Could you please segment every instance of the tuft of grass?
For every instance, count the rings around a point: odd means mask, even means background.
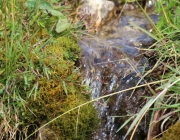
[[[38,85],[37,79],[46,74],[38,71],[41,69],[46,69],[46,67],[43,63],[41,59],[46,56],[41,51],[43,46],[50,40],[50,36],[42,29],[36,27],[37,30],[33,30],[29,24],[28,26],[27,13],[24,1],[10,0],[12,1],[0,1],[1,9],[1,17],[3,22],[1,22],[0,37],[0,83],[1,87],[0,91],[1,105],[1,112],[0,116],[1,126],[1,139],[14,139],[19,137],[19,139],[23,138],[23,133],[21,128],[24,124],[23,120],[27,119],[26,113],[27,111],[31,112],[31,109],[27,105],[28,101],[26,100],[33,94],[34,98],[36,97]],[[37,62],[39,65],[34,64],[34,59],[38,60]]]
[[[153,110],[147,139],[150,140],[160,133],[166,130],[169,126],[165,126],[165,121],[172,125],[179,119],[179,112],[180,110],[178,102],[179,102],[179,96],[180,92],[179,88],[180,82],[180,54],[179,50],[180,46],[180,37],[179,39],[180,27],[179,19],[180,11],[180,3],[177,1],[168,1],[160,0],[156,2],[156,12],[160,13],[160,19],[156,26],[153,24],[154,28],[154,32],[152,33],[144,30],[137,26],[132,23],[132,25],[138,28],[143,31],[156,40],[156,42],[151,46],[149,50],[155,52],[155,55],[151,56],[156,62],[154,66],[148,71],[144,74],[143,78],[148,79],[151,81],[158,81],[163,80],[160,83],[153,85],[155,93],[152,98],[151,96],[148,102],[137,115],[131,125],[126,135],[127,137],[133,129],[130,139],[133,139],[133,135],[138,125],[145,114],[148,110]],[[162,128],[160,132],[158,128]]]

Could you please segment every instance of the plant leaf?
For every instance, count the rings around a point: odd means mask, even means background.
[[[35,8],[37,6],[37,2],[39,1],[36,0],[28,0],[25,2],[25,6],[29,8]]]
[[[142,28],[135,24],[131,22],[130,23],[131,25],[142,31],[154,39],[158,41],[160,40],[160,39],[148,31]]]
[[[59,19],[59,20],[56,26],[56,32],[58,33],[62,32],[70,27],[71,25],[68,21],[67,19]]]
[[[63,82],[64,93],[65,92],[68,97],[68,91],[67,90],[65,81],[61,81]]]
[[[45,0],[40,0],[40,3],[39,7],[40,5],[40,9],[48,10],[49,11],[53,9],[53,8],[50,3]],[[37,0],[28,0],[25,2],[25,6],[29,7],[30,8],[35,8],[39,5],[38,4],[39,1]]]
[[[125,139],[129,133],[130,133],[137,123],[142,117],[145,111],[149,109],[151,105],[155,102],[155,98],[153,96],[148,102],[140,111],[137,115],[136,117],[129,128],[125,136]]]
[[[60,12],[56,10],[53,9],[49,11],[53,16],[56,16],[62,19],[62,18],[65,19],[67,18]]]
[[[53,10],[53,8],[50,3],[44,0],[41,0],[40,3],[40,9],[49,10],[47,11]]]
[[[119,132],[125,125],[126,127],[126,123],[127,124],[136,116],[132,116],[127,120],[126,120],[116,132]]]

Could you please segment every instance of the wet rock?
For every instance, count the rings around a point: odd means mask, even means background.
[[[146,62],[146,67],[148,67],[147,63],[148,63],[147,59],[141,53],[140,48],[147,48],[153,43],[153,39],[141,31],[130,24],[132,22],[137,25],[145,29],[149,28],[150,23],[146,17],[146,16],[142,14],[139,17],[139,11],[133,11],[133,13],[124,14],[118,21],[114,20],[105,27],[103,27],[101,31],[93,37],[85,36],[81,40],[80,45],[83,53],[82,62],[84,64],[85,80],[87,84],[91,87],[92,91],[92,99],[94,99],[104,95],[108,95],[112,93],[127,89],[144,83],[144,81],[139,82],[141,77],[140,76]],[[126,133],[131,123],[128,123],[120,132],[116,132],[124,122],[128,119],[128,115],[137,114],[145,104],[147,100],[143,96],[147,96],[148,94],[144,88],[138,88],[134,90],[125,91],[121,93],[102,99],[98,100],[94,105],[96,108],[101,119],[100,128],[93,133],[93,140],[123,140]],[[136,132],[133,140],[143,140],[146,136],[148,128],[149,114],[146,114],[146,116],[140,124]],[[158,17],[154,15],[152,16],[150,15],[153,21],[157,21]],[[115,116],[127,116],[123,118],[121,117],[112,117]],[[105,32],[104,29],[110,31],[112,32]],[[117,22],[117,24],[112,23]]]

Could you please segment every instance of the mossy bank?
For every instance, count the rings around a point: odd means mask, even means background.
[[[0,2],[0,18],[3,22],[0,23],[0,101],[0,139],[8,140],[9,139],[60,139],[64,140],[75,139],[80,140],[87,139],[91,139],[91,134],[97,126],[98,122],[97,114],[92,104],[89,104],[77,109],[75,109],[67,114],[54,120],[53,119],[73,108],[90,100],[88,91],[86,86],[81,84],[82,79],[80,71],[80,66],[77,66],[80,56],[80,48],[75,37],[72,35],[76,35],[75,31],[79,30],[72,25],[61,11],[66,9],[62,6],[55,7],[51,5],[57,5],[59,1],[49,1],[42,0],[37,3],[38,1],[33,0],[23,1],[9,0]],[[46,127],[40,127],[47,123]],[[35,133],[29,137],[34,131],[38,131]]]

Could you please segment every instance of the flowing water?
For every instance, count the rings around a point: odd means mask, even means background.
[[[119,19],[115,19],[106,26],[101,29],[96,35],[90,36],[85,36],[81,38],[80,44],[82,51],[82,60],[84,75],[84,82],[92,88],[91,94],[93,99],[132,87],[136,86],[140,79],[142,73],[144,69],[148,69],[148,60],[144,56],[141,50],[143,48],[147,48],[153,43],[153,39],[138,29],[130,24],[133,23],[144,29],[151,30],[152,27],[149,21],[143,13],[138,10],[134,10],[130,11],[126,11]],[[147,96],[146,88],[138,88],[134,91],[125,91],[121,93],[111,96],[107,98],[101,99],[94,103],[95,108],[97,109],[100,120],[100,126],[93,134],[92,140],[123,140],[126,132],[130,126],[130,122],[120,131],[116,132],[126,120],[131,117],[131,115],[137,114],[146,102],[146,100],[143,96]],[[148,130],[148,122],[150,117],[148,113],[145,118],[141,122],[134,136],[133,140],[141,140],[145,139]],[[155,14],[149,13],[150,18],[155,22],[159,19]],[[143,80],[138,84],[143,84],[144,82]],[[119,117],[124,116],[126,117]]]

